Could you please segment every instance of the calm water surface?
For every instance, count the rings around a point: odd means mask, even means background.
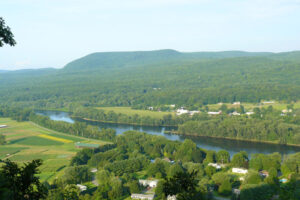
[[[36,113],[42,115],[49,116],[51,120],[64,121],[69,123],[73,123],[76,121],[84,121],[89,124],[99,126],[99,128],[110,128],[115,129],[117,134],[121,134],[126,131],[130,130],[134,130],[148,133],[148,134],[164,136],[168,139],[175,141],[184,141],[184,139],[188,138],[194,141],[197,145],[197,146],[205,149],[217,151],[222,149],[227,150],[231,156],[236,153],[240,151],[246,151],[250,155],[254,153],[262,153],[267,154],[275,152],[279,152],[283,155],[300,152],[300,147],[294,147],[282,145],[259,143],[231,140],[214,138],[202,137],[181,136],[177,135],[168,134],[164,133],[165,129],[169,131],[175,128],[165,127],[137,126],[133,125],[127,125],[111,123],[93,122],[75,118],[71,118],[68,113],[59,111],[36,111]]]

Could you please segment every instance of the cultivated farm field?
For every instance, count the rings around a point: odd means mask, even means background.
[[[7,145],[0,145],[0,159],[9,159],[16,162],[21,163],[30,161],[34,159],[43,159],[43,164],[40,168],[41,173],[40,176],[42,181],[48,181],[50,182],[63,173],[64,169],[68,166],[71,159],[79,149],[75,148],[74,142],[95,143],[102,145],[106,143],[106,142],[98,140],[94,140],[75,136],[69,135],[44,128],[37,125],[31,122],[19,122],[6,118],[0,118],[0,125],[7,125],[7,128],[0,128],[0,133],[6,136]]]

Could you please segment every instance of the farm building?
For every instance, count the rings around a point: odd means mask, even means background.
[[[153,200],[154,198],[154,194],[132,194],[131,197],[133,199],[148,200]]]
[[[75,145],[76,148],[87,148],[94,149],[99,147],[101,145],[97,144],[92,144],[86,143],[76,142]]]
[[[6,128],[8,126],[6,125],[0,125],[0,128]]]

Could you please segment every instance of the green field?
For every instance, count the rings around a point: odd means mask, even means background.
[[[0,118],[0,125],[4,124],[9,127],[0,129],[0,134],[4,134],[6,136],[7,144],[0,146],[0,159],[9,159],[16,162],[21,163],[30,161],[34,159],[43,159],[43,164],[40,168],[41,173],[40,176],[42,181],[46,180],[51,182],[55,177],[62,175],[66,166],[68,166],[71,159],[79,149],[75,148],[74,143],[80,141],[87,143],[96,143],[102,145],[107,143],[99,140],[95,140],[64,134],[41,127],[31,122],[19,122],[6,118]],[[66,139],[73,142],[70,143],[66,143],[54,140],[56,138]],[[51,136],[50,139],[40,136]]]
[[[106,112],[113,111],[116,113],[126,114],[127,115],[132,116],[136,114],[140,116],[144,116],[144,117],[148,116],[153,118],[162,119],[164,115],[169,115],[167,114],[175,115],[175,113],[173,112],[162,112],[146,110],[135,110],[129,107],[99,107],[96,109],[100,109],[106,111]]]

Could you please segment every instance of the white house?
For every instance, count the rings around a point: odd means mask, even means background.
[[[133,199],[146,200],[153,200],[154,198],[154,194],[131,194],[131,198]]]
[[[253,115],[255,113],[252,111],[248,111],[250,112],[246,112],[246,115]]]
[[[154,110],[154,108],[152,107],[148,107],[148,110]]]
[[[276,102],[274,101],[264,101],[263,104],[274,104]]]
[[[146,187],[148,186],[152,188],[156,187],[158,183],[158,180],[144,180],[140,179],[139,182],[140,184]]]
[[[232,171],[233,173],[246,174],[248,173],[248,170],[247,169],[237,168],[232,168]]]
[[[175,104],[171,104],[170,106],[171,108],[175,108],[176,105]]]
[[[176,200],[176,198],[177,200],[176,195],[171,195],[173,196],[169,195],[168,194],[167,200]]]
[[[97,168],[92,168],[91,171],[92,173],[96,173],[98,171]]]
[[[189,112],[189,111],[183,108],[179,108],[181,109],[177,109],[177,115],[188,114]]]
[[[222,112],[223,111],[213,112],[211,111],[207,113],[210,115],[220,115]]]
[[[209,163],[208,166],[211,166],[217,169],[220,169],[225,166],[220,164],[214,163]]]
[[[79,184],[75,185],[79,188],[81,192],[87,190],[87,186]]]
[[[241,114],[235,111],[231,113],[231,115],[236,116],[240,116]]]
[[[242,104],[238,101],[239,102],[234,102],[233,105],[238,105]]]
[[[0,128],[6,128],[8,126],[6,125],[0,125]]]

